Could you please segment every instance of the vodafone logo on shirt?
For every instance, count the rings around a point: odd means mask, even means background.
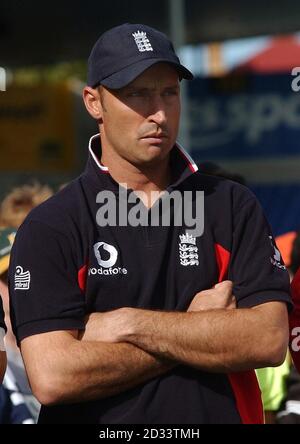
[[[93,246],[95,256],[100,267],[100,269],[94,268],[89,268],[89,276],[98,275],[104,275],[108,276],[117,275],[127,275],[128,273],[127,269],[118,267],[115,266],[118,260],[118,251],[115,247],[104,242],[98,242]]]
[[[116,248],[103,242],[100,242],[94,245],[94,252],[99,265],[100,266],[107,269],[113,267],[116,263],[118,259],[118,252]],[[106,259],[107,260],[102,259],[103,255],[103,251],[107,252],[110,258]]]

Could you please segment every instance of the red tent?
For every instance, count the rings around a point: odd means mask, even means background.
[[[273,39],[268,47],[256,55],[251,59],[245,62],[234,69],[233,72],[238,73],[246,72],[267,73],[291,72],[294,67],[300,66],[300,44],[294,36],[281,36]]]

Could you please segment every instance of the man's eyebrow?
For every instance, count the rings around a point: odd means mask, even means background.
[[[131,85],[133,86],[128,86],[126,89],[130,91],[135,90],[152,90],[156,88],[151,88],[146,86],[138,85]]]
[[[166,86],[165,89],[176,89],[180,88],[180,86],[178,82],[177,84]]]

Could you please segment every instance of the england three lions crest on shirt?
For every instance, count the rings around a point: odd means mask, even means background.
[[[196,238],[186,233],[187,234],[181,235],[178,237],[180,238],[179,249],[180,261],[181,265],[185,267],[190,266],[199,266],[199,261],[198,248],[196,245]]]

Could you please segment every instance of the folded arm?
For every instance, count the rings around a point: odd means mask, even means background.
[[[182,313],[172,313],[156,312],[133,309],[122,309],[112,313],[115,318],[107,329],[106,341],[119,342],[128,342],[158,356],[163,357],[210,372],[232,372],[279,365],[284,361],[288,343],[288,320],[286,304],[279,302],[272,302],[250,309],[242,309],[232,310],[216,309],[205,311]]]
[[[114,312],[102,313],[93,313],[87,318],[85,330],[79,333],[66,331],[54,332],[32,336],[25,339],[21,342],[21,349],[26,368],[33,392],[42,404],[49,404],[68,403],[109,397],[125,391],[167,372],[177,365],[176,361],[171,361],[163,357],[155,356],[132,344],[124,343],[113,343],[107,340],[107,334],[111,326],[115,332],[120,328],[112,322],[118,322],[115,316],[120,310]],[[210,307],[213,301],[216,306],[226,307],[231,296],[232,285],[224,290],[224,286],[219,291],[209,290],[196,295],[190,307],[191,310],[198,310]]]
[[[113,396],[130,389],[168,371],[173,366],[163,358],[156,357],[130,344],[108,344],[100,342],[79,340],[77,332],[58,331],[29,337],[21,341],[21,350],[31,387],[34,394],[41,403],[45,405],[80,402]]]
[[[187,313],[177,312],[169,313],[123,308],[112,312],[91,314],[87,321],[85,331],[79,335],[78,332],[54,332],[28,337],[21,342],[21,349],[29,379],[35,396],[44,404],[71,403],[109,397],[131,389],[169,371],[179,364],[185,364],[209,371],[224,372],[241,370],[279,364],[284,358],[287,345],[287,312],[285,304],[276,302],[263,305],[254,309],[230,310],[235,307],[232,296],[232,283],[222,283],[214,289],[204,291],[196,295],[191,303]]]

